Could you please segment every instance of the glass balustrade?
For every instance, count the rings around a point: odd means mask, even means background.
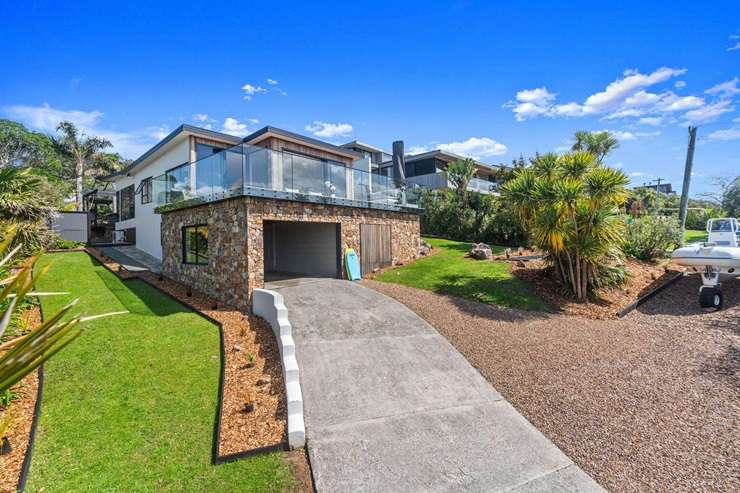
[[[240,144],[191,163],[183,164],[153,179],[153,192],[155,202],[158,206],[192,200],[210,202],[240,195],[258,196],[301,201],[396,210],[418,207],[418,192],[408,191],[392,178],[350,167],[342,163],[323,160],[287,151],[276,151],[258,146]]]

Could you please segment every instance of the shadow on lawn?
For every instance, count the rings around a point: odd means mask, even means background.
[[[736,279],[730,279],[722,282],[722,291],[724,299],[723,310],[715,312],[710,309],[706,310],[700,307],[698,299],[699,288],[702,284],[699,274],[692,273],[686,276],[656,295],[655,297],[637,308],[639,312],[649,315],[704,315],[712,318],[711,324],[721,328],[726,325],[737,330],[737,321],[731,321],[733,315],[727,314],[727,310],[733,310],[740,306],[740,282]]]
[[[441,282],[435,285],[433,291],[439,294],[450,295],[449,300],[460,309],[468,314],[497,320],[501,319],[514,320],[528,320],[545,318],[549,315],[548,308],[544,303],[538,307],[536,295],[529,292],[519,279],[514,277],[508,278],[480,278],[461,275],[449,275],[443,277]],[[519,307],[531,306],[531,309],[517,308],[509,308],[510,306]]]
[[[95,260],[97,274],[109,290],[130,313],[139,315],[164,316],[191,311],[190,309],[168,296],[164,295],[151,286],[138,279],[121,280]]]

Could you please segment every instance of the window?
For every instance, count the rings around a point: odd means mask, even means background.
[[[149,204],[152,200],[152,176],[143,180],[140,185],[141,189],[141,204]]]
[[[196,160],[199,160],[222,151],[225,149],[223,148],[212,145],[200,143],[196,143]]]
[[[195,225],[193,226],[185,226],[182,230],[183,258],[183,263],[187,264],[208,265],[208,225]]]
[[[190,198],[191,180],[190,176],[191,172],[191,163],[185,163],[181,165],[169,170],[165,174],[165,183],[168,202],[176,202]]]
[[[134,186],[133,184],[120,190],[117,195],[117,200],[119,216],[119,221],[123,221],[135,218],[135,193]]]

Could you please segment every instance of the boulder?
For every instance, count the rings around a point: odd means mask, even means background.
[[[422,239],[420,245],[419,250],[419,254],[422,256],[426,256],[430,254],[432,250],[432,246]]]
[[[484,243],[474,243],[469,253],[472,258],[479,260],[487,260],[492,258],[492,251],[490,246]]]

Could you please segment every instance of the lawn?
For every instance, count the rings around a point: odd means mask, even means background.
[[[460,297],[509,307],[533,310],[548,310],[546,303],[529,290],[523,282],[511,274],[508,263],[497,261],[479,261],[464,257],[470,248],[470,244],[456,241],[433,238],[424,238],[436,250],[433,255],[385,272],[376,277],[377,281],[396,283]],[[501,253],[505,247],[492,246],[494,253]]]
[[[83,335],[46,364],[43,401],[27,491],[281,491],[294,484],[290,469],[282,454],[261,455],[221,465],[211,464],[220,370],[220,341],[217,327],[159,291],[138,280],[122,281],[84,253],[45,254],[37,267],[53,262],[52,268],[36,287],[42,291],[70,291],[70,295],[42,298],[44,314],[50,314],[73,298],[80,298],[79,308],[86,316],[128,310],[128,314],[100,318],[84,323]]]
[[[684,239],[685,243],[690,244],[690,243],[706,241],[707,237],[707,232],[703,230],[685,230],[684,235]]]

